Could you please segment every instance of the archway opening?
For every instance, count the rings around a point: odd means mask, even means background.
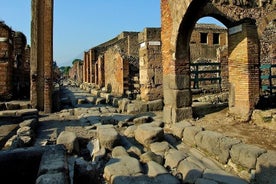
[[[190,73],[191,85],[192,101],[193,113],[195,118],[199,118],[204,116],[207,114],[215,112],[220,111],[228,107],[229,86],[228,57],[228,29],[223,23],[216,19],[210,16],[206,16],[199,19],[195,25],[191,35],[189,46],[190,58]]]
[[[245,19],[238,21],[234,21],[230,15],[228,16],[218,11],[214,8],[212,11],[203,9],[205,5],[201,6],[202,10],[197,10],[201,12],[194,13],[193,10],[197,9],[191,5],[187,11],[180,25],[176,43],[175,63],[176,67],[174,68],[176,76],[175,78],[180,78],[177,76],[183,76],[182,78],[186,80],[185,83],[190,85],[185,86],[185,89],[179,89],[179,94],[183,94],[181,98],[185,99],[181,105],[174,110],[178,111],[182,109],[183,118],[186,117],[197,116],[195,112],[192,108],[193,100],[192,96],[191,63],[192,56],[193,51],[191,50],[190,43],[193,37],[192,31],[196,28],[196,22],[202,17],[211,16],[221,21],[228,29],[228,55],[226,51],[225,57],[228,57],[229,87],[225,87],[225,90],[229,89],[228,112],[241,121],[249,121],[259,99],[260,90],[259,67],[259,41],[257,27],[254,20],[249,19]],[[219,43],[218,34],[212,35],[212,39],[209,39],[207,32],[198,35],[199,41],[207,47],[209,43]],[[182,119],[179,117],[176,122]],[[186,115],[191,112],[192,115]],[[198,52],[199,48],[200,47],[196,47]]]

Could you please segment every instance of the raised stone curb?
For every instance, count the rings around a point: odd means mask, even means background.
[[[256,167],[257,158],[262,154],[266,152],[266,150],[253,145],[250,145],[242,143],[233,146],[230,153],[231,155],[231,160],[235,163],[239,164],[249,169],[255,169]]]

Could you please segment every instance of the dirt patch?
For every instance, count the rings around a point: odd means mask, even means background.
[[[228,116],[228,107],[224,104],[215,105],[211,104],[207,104],[203,105],[197,105],[194,109],[195,115],[199,118],[193,122],[195,125],[200,126],[208,130],[216,131],[222,133],[227,136],[237,138],[243,141],[244,143],[251,144],[264,148],[268,150],[276,150],[276,131],[271,129],[259,126],[253,123],[244,123],[236,121],[232,117]]]

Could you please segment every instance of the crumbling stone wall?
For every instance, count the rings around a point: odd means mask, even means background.
[[[74,81],[78,83],[82,83],[82,79],[83,75],[82,72],[83,70],[82,66],[83,68],[83,62],[82,60],[78,60],[74,62],[73,63],[73,64],[69,71],[69,77],[74,80]]]
[[[255,105],[259,99],[259,62],[260,54],[259,39],[261,38],[268,23],[274,20],[276,15],[274,1],[242,1],[208,0],[204,1],[198,0],[181,0],[177,1],[169,0],[161,0],[162,38],[163,83],[165,105],[164,110],[164,120],[171,123],[179,121],[183,119],[192,117],[191,100],[189,62],[190,64],[189,45],[193,28],[198,19],[205,16],[212,16],[218,19],[228,28],[232,35],[229,39],[229,58],[231,65],[229,65],[229,80],[231,88],[229,108],[230,114],[243,121],[247,121],[250,117]],[[243,79],[242,81],[235,79]]]
[[[12,79],[13,77],[13,93],[14,99],[18,99],[25,98],[28,96],[30,85],[29,81],[30,81],[29,75],[28,70],[29,72],[28,65],[29,64],[24,64],[27,62],[26,58],[28,58],[30,50],[26,49],[27,43],[26,37],[23,33],[19,32],[15,32],[14,35],[14,41],[13,46],[14,50],[13,57],[14,57],[13,74]]]
[[[104,64],[105,72],[105,80],[106,78],[105,85],[106,89],[116,95],[120,96],[124,94],[124,77],[127,78],[129,73],[127,72],[129,72],[128,68],[129,68],[128,64],[124,59],[120,53],[120,49],[117,45],[114,47],[112,47],[108,49],[105,53],[105,66]]]
[[[12,89],[12,65],[13,61],[12,56],[13,48],[12,44],[13,42],[12,31],[4,22],[0,22],[0,77],[0,99],[11,99]]]
[[[146,28],[141,32],[139,34],[139,41],[140,45],[139,54],[139,65],[140,87],[141,99],[145,101],[150,101],[160,99],[162,99],[163,95],[162,86],[162,73],[161,50],[161,28]]]
[[[2,21],[0,24],[0,61],[0,70],[1,74],[0,85],[0,99],[6,100],[15,99],[29,98],[30,79],[29,70],[30,72],[29,58],[30,52],[30,48],[27,44],[26,37],[23,33],[14,31],[10,28]]]

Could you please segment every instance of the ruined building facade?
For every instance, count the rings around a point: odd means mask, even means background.
[[[81,60],[75,60],[72,64],[72,66],[69,71],[69,77],[75,81],[79,84],[82,83],[83,79],[83,61]]]
[[[199,19],[206,16],[210,16],[215,18],[222,22],[228,29],[228,65],[230,90],[229,99],[229,114],[242,121],[248,121],[260,97],[260,81],[259,77],[260,71],[259,67],[261,61],[265,60],[269,62],[274,62],[273,55],[275,48],[272,43],[275,42],[275,19],[276,15],[275,6],[275,1],[256,1],[252,0],[248,1],[210,0],[181,0],[177,1],[171,0],[161,0],[161,15],[162,29],[161,33],[162,47],[163,79],[164,101],[165,106],[163,112],[164,121],[170,123],[178,122],[186,118],[192,118],[192,105],[190,73],[190,62],[189,43],[191,39],[191,34],[196,23]]]
[[[93,84],[100,88],[105,87],[106,90],[117,96],[121,96],[128,91],[134,91],[134,79],[138,77],[139,73],[138,62],[138,32],[123,32],[111,40],[92,48],[88,51],[84,53],[83,78],[83,82]]]
[[[0,81],[0,99],[3,100],[20,99],[25,98],[29,98],[30,82],[30,48],[27,44],[26,36],[22,32],[17,32],[8,27],[4,22],[0,22],[0,72],[1,76]]]
[[[191,66],[191,70],[197,70],[198,72],[197,76],[194,76],[194,74],[191,74],[191,78],[196,78],[214,79],[216,80],[204,80],[200,82],[192,82],[191,86],[195,89],[197,84],[200,89],[206,90],[211,89],[227,91],[229,90],[228,75],[228,32],[227,28],[213,24],[207,24],[197,23],[193,29],[190,41],[190,63],[199,64]],[[216,63],[219,65],[212,65],[212,63]],[[207,71],[219,71],[217,72],[209,72]],[[204,62],[206,64],[199,65]],[[214,78],[219,78],[218,81]]]

